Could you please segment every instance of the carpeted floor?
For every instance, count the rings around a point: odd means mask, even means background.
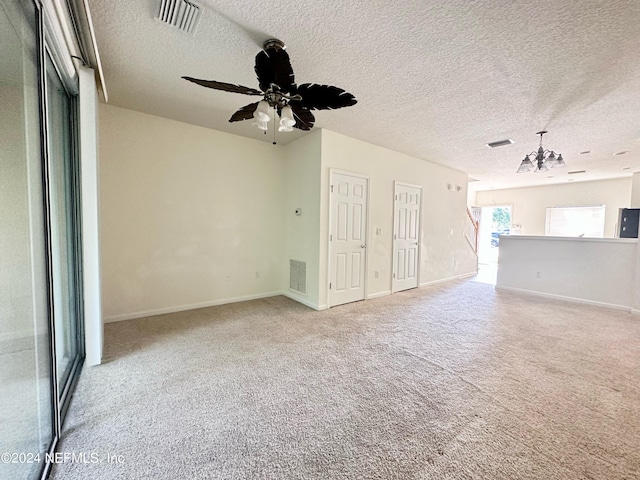
[[[316,312],[283,296],[106,325],[106,364],[84,369],[66,424],[60,452],[87,454],[89,460],[70,459],[55,466],[52,477],[59,480],[294,479],[506,479],[640,479],[640,317],[623,312],[497,291],[491,285],[461,280]]]

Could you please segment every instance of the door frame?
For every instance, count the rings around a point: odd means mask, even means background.
[[[328,244],[327,253],[327,279],[326,283],[327,295],[327,308],[332,308],[331,297],[332,293],[330,288],[332,269],[331,271],[332,241],[331,243],[333,213],[332,212],[332,193],[331,189],[333,181],[334,174],[340,174],[365,179],[367,182],[367,189],[366,196],[367,206],[365,214],[366,223],[365,234],[365,245],[364,284],[364,296],[363,300],[367,300],[369,295],[368,286],[369,245],[370,211],[370,198],[371,184],[369,175],[360,173],[333,168],[329,167],[328,195],[328,224],[326,240]]]
[[[392,208],[392,229],[391,233],[392,237],[392,246],[391,250],[392,254],[391,265],[391,294],[395,293],[398,291],[405,291],[403,290],[394,290],[394,276],[396,264],[395,245],[395,232],[396,212],[395,207],[396,185],[405,186],[419,189],[420,193],[419,212],[418,244],[417,261],[417,288],[420,287],[420,269],[422,253],[422,247],[421,243],[422,235],[422,216],[423,210],[422,206],[423,200],[423,186],[399,181],[394,181]]]
[[[510,208],[511,220],[510,227],[511,231],[513,228],[514,204],[512,203],[499,203],[497,204],[479,204],[474,206],[477,208],[481,208],[484,212],[484,209],[491,208]],[[482,219],[484,215],[483,212],[479,220],[478,239],[478,249],[477,254],[478,260],[478,264],[480,264],[480,258],[481,248],[484,253],[486,246],[481,247],[481,245],[482,238],[485,233],[485,229],[487,228],[486,223],[483,227]],[[483,265],[487,265],[486,263],[482,263]],[[491,229],[490,225],[488,228]]]

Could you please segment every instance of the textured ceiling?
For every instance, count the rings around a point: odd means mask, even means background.
[[[249,122],[228,123],[228,118],[240,107],[254,101],[253,97],[206,89],[180,79],[184,75],[258,87],[252,64],[265,39],[276,37],[286,42],[298,84],[308,82],[336,85],[356,95],[358,105],[340,110],[317,112],[315,126],[468,172],[476,189],[554,183],[624,176],[640,169],[640,0],[513,1],[417,0],[347,2],[338,0],[199,0],[204,7],[199,27],[192,36],[155,20],[160,0],[89,0],[111,104],[266,141],[272,141]],[[538,148],[537,130],[548,129],[543,146],[563,154],[568,168],[537,174],[515,174],[524,155]],[[485,143],[510,138],[515,144],[490,150]],[[305,134],[297,131],[276,136],[282,145]],[[567,175],[574,170],[587,170],[585,174]]]

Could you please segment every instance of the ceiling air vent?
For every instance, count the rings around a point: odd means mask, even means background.
[[[506,139],[504,140],[488,143],[485,145],[490,148],[495,148],[512,144],[515,143],[510,139]]]
[[[188,0],[161,0],[159,12],[157,18],[161,21],[166,23],[188,33],[194,33],[200,17],[201,11],[201,7],[195,3]]]
[[[579,174],[586,173],[586,171],[584,170],[577,170],[575,171],[571,171],[567,173],[570,175],[575,174]]]

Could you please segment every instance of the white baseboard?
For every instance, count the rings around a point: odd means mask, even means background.
[[[26,329],[22,330],[13,331],[5,332],[0,332],[0,342],[5,342],[20,341],[26,338],[29,339],[33,339],[34,335],[33,329]]]
[[[389,290],[385,291],[384,291],[372,294],[369,294],[366,299],[368,299],[367,300],[390,295],[393,293]]]
[[[438,284],[466,278],[471,277],[477,275],[477,272],[468,272],[470,273],[466,273],[441,279],[431,281],[422,283],[418,286],[423,287]]]
[[[634,309],[629,306],[621,305],[598,301],[548,293],[524,289],[496,285],[496,290],[500,290],[509,291],[542,297],[556,299],[560,300],[597,306],[619,310],[626,311],[634,314]]]
[[[315,310],[323,310],[327,308],[327,306],[313,304],[313,303],[303,296],[295,293],[292,291],[285,291],[280,293],[281,294],[295,301]]]
[[[152,316],[202,308],[238,302],[277,296],[284,293],[277,291],[236,297],[194,304],[163,308],[124,314],[122,314],[104,318],[104,323],[109,323],[147,317]]]

